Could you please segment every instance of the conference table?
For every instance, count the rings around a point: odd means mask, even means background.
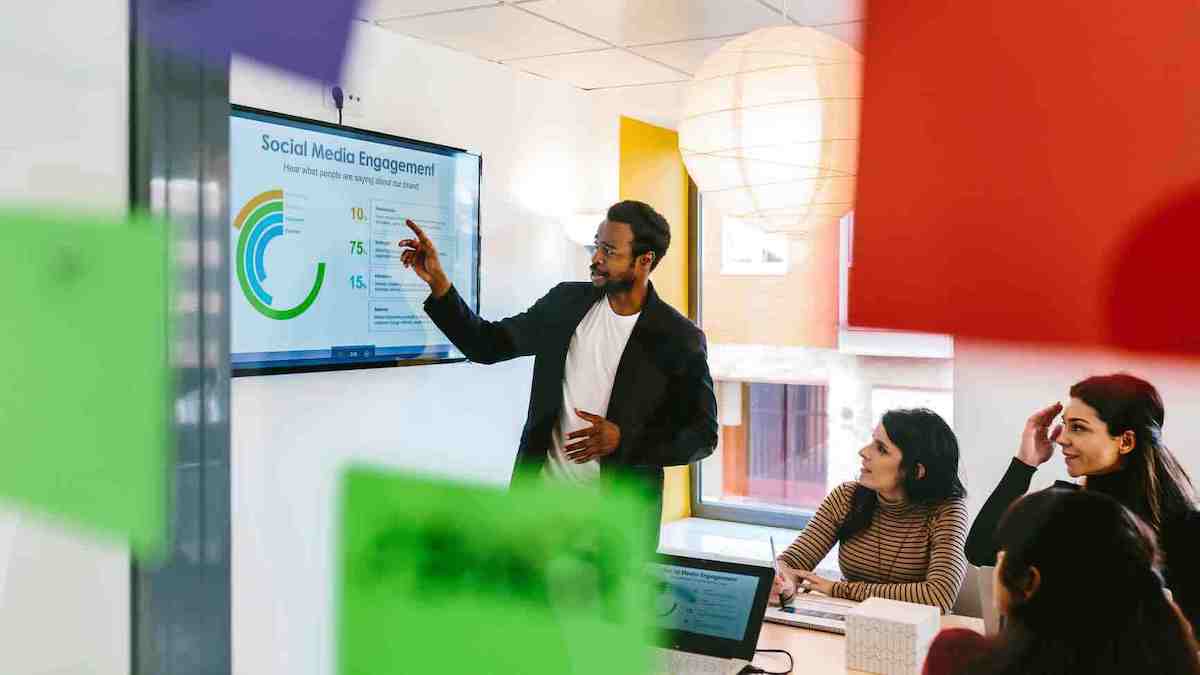
[[[764,621],[758,642],[758,649],[784,649],[791,653],[795,663],[792,673],[817,674],[857,674],[865,671],[846,669],[845,646],[845,637],[841,635]],[[984,634],[984,622],[978,618],[950,615],[942,617],[942,628],[968,628]],[[753,664],[766,670],[779,671],[787,667],[787,657],[781,654],[758,654]]]

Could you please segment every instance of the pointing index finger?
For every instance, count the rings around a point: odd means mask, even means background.
[[[430,245],[430,240],[424,232],[423,229],[410,219],[406,219],[405,223],[415,233],[419,240],[424,245]]]

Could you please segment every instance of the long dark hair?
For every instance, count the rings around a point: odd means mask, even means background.
[[[1108,494],[1131,510],[1159,533],[1168,521],[1182,517],[1192,509],[1192,486],[1187,474],[1162,441],[1162,429],[1165,413],[1162,399],[1153,385],[1146,381],[1125,373],[1090,377],[1070,387],[1070,395],[1094,409],[1107,426],[1108,434],[1115,437],[1132,430],[1135,437],[1135,447],[1126,457],[1121,470],[1107,474],[1087,477],[1087,488]]]
[[[1200,639],[1200,546],[1196,546],[1200,539],[1200,511],[1192,510],[1180,517],[1172,520],[1165,525],[1159,539],[1167,575],[1168,584],[1174,599]]]
[[[996,649],[978,661],[971,672],[1001,675],[1153,673],[1167,675],[1198,675],[1200,662],[1192,632],[1175,606],[1167,598],[1155,567],[1157,552],[1154,533],[1129,510],[1103,493],[1055,488],[1032,493],[1012,504],[999,524],[996,537],[1004,556],[998,580],[1014,598]],[[1030,598],[1022,597],[1035,567],[1040,581]]]
[[[966,497],[966,491],[958,476],[959,450],[956,436],[949,426],[937,413],[925,408],[890,410],[882,416],[882,424],[887,434],[901,452],[900,471],[903,477],[903,487],[910,503],[936,504],[949,499]],[[844,542],[869,526],[878,504],[877,492],[858,484],[852,496],[850,512],[838,530],[838,540]],[[918,477],[917,463],[925,468],[924,477]]]

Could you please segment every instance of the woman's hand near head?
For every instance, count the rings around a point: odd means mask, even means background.
[[[1062,404],[1057,402],[1052,405],[1042,409],[1032,415],[1026,422],[1018,449],[1015,454],[1017,459],[1032,467],[1036,467],[1046,462],[1052,457],[1054,450],[1054,444],[1062,430],[1061,425],[1055,425],[1051,431],[1051,426],[1056,418],[1063,410]]]

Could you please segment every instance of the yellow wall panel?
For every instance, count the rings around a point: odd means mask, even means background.
[[[650,204],[666,218],[671,227],[671,242],[668,252],[650,277],[660,297],[684,314],[688,312],[690,243],[688,221],[688,177],[679,152],[678,134],[674,131],[622,116],[620,123],[620,161],[619,194],[621,199],[634,199]],[[670,521],[690,516],[690,477],[689,466],[667,468],[666,472],[663,499],[663,521]]]

